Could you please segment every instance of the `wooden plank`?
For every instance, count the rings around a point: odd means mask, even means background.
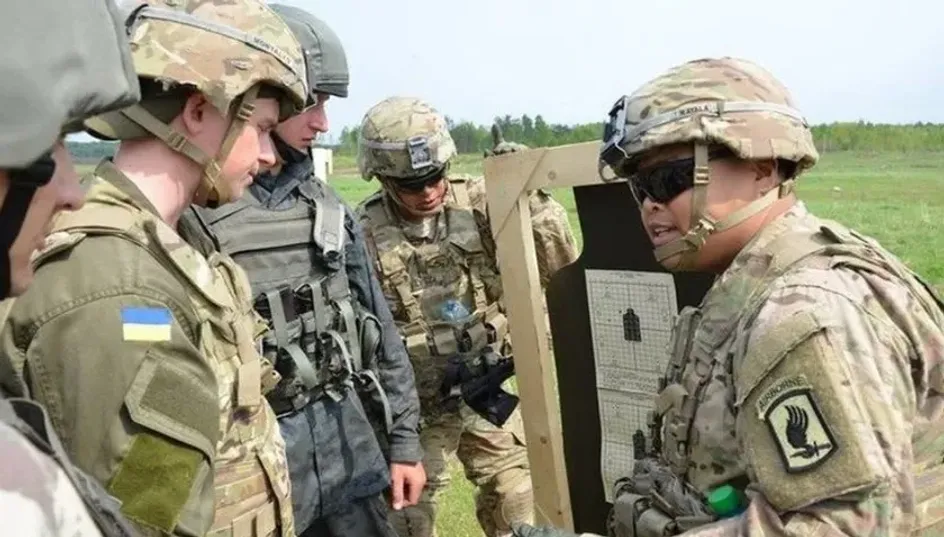
[[[554,367],[546,331],[544,308],[532,231],[528,198],[525,193],[513,206],[506,231],[496,238],[504,295],[515,358],[517,383],[531,469],[537,524],[548,524],[561,528],[574,529],[564,459],[562,436],[554,378]]]
[[[596,394],[595,367],[583,270],[588,268],[666,272],[652,257],[651,244],[640,222],[638,210],[622,179],[603,181],[597,168],[599,145],[598,141],[550,148],[540,148],[487,158],[484,167],[489,214],[496,242],[513,347],[535,497],[537,522],[567,529],[605,534],[604,521],[610,507],[603,494],[599,460],[600,423],[594,419],[599,411]],[[575,197],[584,231],[584,247],[578,262],[563,269],[548,287],[548,309],[553,310],[550,324],[555,336],[562,336],[555,343],[559,364],[550,350],[550,342],[543,322],[544,308],[535,255],[528,199],[530,192],[540,188],[575,188]],[[678,273],[674,275],[680,306],[697,304],[714,279],[710,274]],[[610,247],[613,226],[621,230],[620,249]],[[567,420],[570,435],[564,443],[562,420]],[[573,459],[565,459],[565,445]],[[562,417],[560,400],[566,402]],[[558,391],[555,377],[562,379]],[[574,472],[568,480],[568,466]],[[593,390],[589,396],[581,390]]]
[[[511,209],[519,195],[542,188],[561,188],[603,184],[626,181],[620,178],[605,182],[599,176],[598,166],[600,142],[586,142],[547,148],[538,148],[486,158],[484,165],[488,195],[489,210],[492,215],[493,233],[497,236],[501,234],[510,216]],[[501,178],[489,181],[488,177]]]
[[[588,142],[548,148],[539,148],[487,158],[484,167],[487,199],[492,230],[496,243],[506,306],[516,363],[516,373],[532,475],[537,523],[574,530],[573,516],[564,455],[560,411],[555,382],[555,365],[545,324],[544,296],[541,290],[530,217],[529,194],[540,188],[565,188],[577,186],[607,184],[600,178],[597,166],[600,142]]]

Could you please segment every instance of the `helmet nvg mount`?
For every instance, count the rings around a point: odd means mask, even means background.
[[[146,0],[132,10],[127,21],[135,69],[142,82],[142,100],[140,104],[88,120],[86,126],[90,133],[100,138],[124,140],[154,136],[203,167],[201,182],[194,196],[193,204],[215,206],[232,201],[233,194],[227,184],[220,180],[221,168],[254,108],[256,97],[276,97],[281,104],[280,119],[285,119],[303,108],[308,92],[303,56],[297,40],[282,19],[261,0]],[[185,99],[168,99],[181,89],[194,89],[201,92],[225,117],[233,112],[229,128],[215,157],[210,157],[168,124],[179,111]],[[150,96],[145,90],[147,84],[158,89]]]
[[[671,268],[678,270],[691,270],[700,249],[710,234],[729,228],[749,218],[792,192],[795,178],[787,177],[778,187],[718,222],[705,212],[707,186],[710,179],[708,160],[709,146],[723,146],[739,158],[747,160],[783,160],[796,163],[796,175],[813,166],[819,158],[807,120],[795,108],[789,91],[766,70],[747,60],[726,57],[717,59],[700,59],[676,66],[642,86],[631,95],[620,98],[610,112],[600,153],[599,171],[603,180],[603,169],[608,166],[617,176],[631,178],[645,153],[659,147],[687,143],[694,144],[694,168],[691,225],[686,235],[654,250],[657,260],[668,266],[671,258],[679,256]]]

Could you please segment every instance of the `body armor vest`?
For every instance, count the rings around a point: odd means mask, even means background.
[[[5,398],[0,394],[0,422],[4,422],[20,432],[33,446],[56,462],[66,475],[85,505],[87,510],[103,537],[133,537],[139,535],[120,512],[120,504],[93,479],[72,464],[54,431],[48,416],[42,406],[31,400],[19,398]]]
[[[381,341],[381,325],[372,313],[365,310],[352,294],[345,266],[345,208],[336,197],[325,192],[320,182],[308,179],[299,184],[297,201],[290,209],[265,209],[248,193],[240,200],[214,210],[193,206],[186,215],[213,243],[213,248],[230,256],[247,273],[254,298],[254,308],[270,324],[262,342],[263,354],[277,369],[283,378],[267,397],[279,416],[303,409],[313,398],[327,396],[337,401],[343,398],[345,386],[364,392],[374,392],[383,408],[387,431],[392,427],[392,417],[387,399],[376,373],[371,367]]]
[[[233,261],[218,253],[206,258],[187,244],[163,220],[130,204],[116,188],[102,180],[97,180],[82,211],[62,214],[56,224],[55,232],[117,235],[149,251],[187,290],[200,324],[196,345],[214,369],[219,387],[220,436],[212,462],[214,471],[215,517],[206,537],[292,536],[294,529],[289,478],[284,453],[284,444],[274,414],[261,398],[264,386],[274,384],[274,372],[266,370],[253,342],[264,330],[261,320],[251,309],[248,281]]]
[[[656,410],[650,417],[650,434],[656,455],[700,494],[723,483],[747,484],[738,440],[730,433],[735,430],[735,416],[723,401],[733,393],[732,364],[750,361],[744,356],[750,326],[771,293],[773,281],[800,266],[828,269],[839,264],[903,282],[940,327],[944,328],[944,303],[931,286],[890,255],[872,240],[833,222],[820,221],[820,232],[813,233],[788,230],[763,250],[775,253],[772,263],[762,276],[734,277],[717,283],[706,296],[700,308],[688,307],[681,312],[673,330],[670,360],[656,400]],[[940,438],[944,436],[944,423],[930,426],[914,439],[915,502],[916,524],[912,535],[936,535],[944,526],[944,465],[941,461]],[[636,536],[659,535],[673,521],[666,517],[649,516],[660,521]],[[712,423],[699,423],[695,413],[709,400],[719,414],[712,413]]]
[[[421,390],[428,392],[431,387],[419,377],[428,377],[423,368],[441,369],[442,361],[429,359],[464,354],[474,356],[490,346],[503,355],[510,356],[511,347],[501,298],[501,285],[497,269],[483,247],[480,231],[468,198],[465,180],[451,179],[447,202],[439,215],[433,239],[411,239],[404,231],[395,207],[382,191],[364,201],[363,211],[375,243],[382,286],[409,354],[413,360]]]

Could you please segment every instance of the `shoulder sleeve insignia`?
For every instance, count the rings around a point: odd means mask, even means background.
[[[766,423],[779,449],[779,453],[785,469],[789,473],[798,473],[808,471],[817,467],[835,453],[838,448],[835,438],[820,409],[810,388],[798,387],[786,390],[768,406],[763,415]]]
[[[169,309],[162,307],[122,307],[121,312],[122,332],[124,341],[141,341],[154,342],[171,340],[172,317]]]

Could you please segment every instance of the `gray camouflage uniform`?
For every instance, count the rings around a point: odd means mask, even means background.
[[[184,238],[206,250],[217,249],[230,254],[248,275],[258,310],[272,327],[263,342],[264,351],[284,377],[269,399],[277,413],[289,463],[296,525],[301,535],[395,536],[387,521],[387,504],[382,492],[390,486],[389,463],[417,463],[423,458],[418,435],[419,407],[412,367],[370,262],[359,222],[332,188],[314,177],[312,155],[297,151],[273,134],[281,163],[279,171],[260,174],[241,201],[215,210],[195,206],[183,216],[180,227]],[[312,100],[322,93],[346,98],[349,78],[343,48],[335,33],[320,20],[299,9],[275,4],[274,8],[291,27],[305,50]],[[346,347],[336,352],[353,359],[355,373],[348,379],[322,375],[326,352],[321,339],[330,335],[332,320]],[[327,291],[327,300],[305,300],[310,289]],[[306,373],[322,376],[308,382]],[[328,321],[328,311],[341,312]]]
[[[93,114],[133,104],[141,97],[117,8],[112,0],[77,0],[66,3],[49,0],[5,3],[0,16],[0,43],[4,52],[0,65],[0,167],[10,183],[0,210],[0,241],[6,253],[16,238],[37,188],[51,180],[53,171],[50,151],[62,135],[73,130],[76,124]],[[87,537],[136,535],[133,529],[120,514],[115,500],[70,462],[49,422],[43,407],[30,399],[4,397],[9,393],[26,394],[21,381],[8,367],[0,366],[0,516],[6,530],[25,537],[54,536]],[[8,299],[0,307],[0,317],[5,317],[12,305],[9,256],[3,255],[0,298]],[[71,40],[76,34],[84,37],[83,47],[75,47]],[[50,32],[49,28],[69,28],[71,32]]]

